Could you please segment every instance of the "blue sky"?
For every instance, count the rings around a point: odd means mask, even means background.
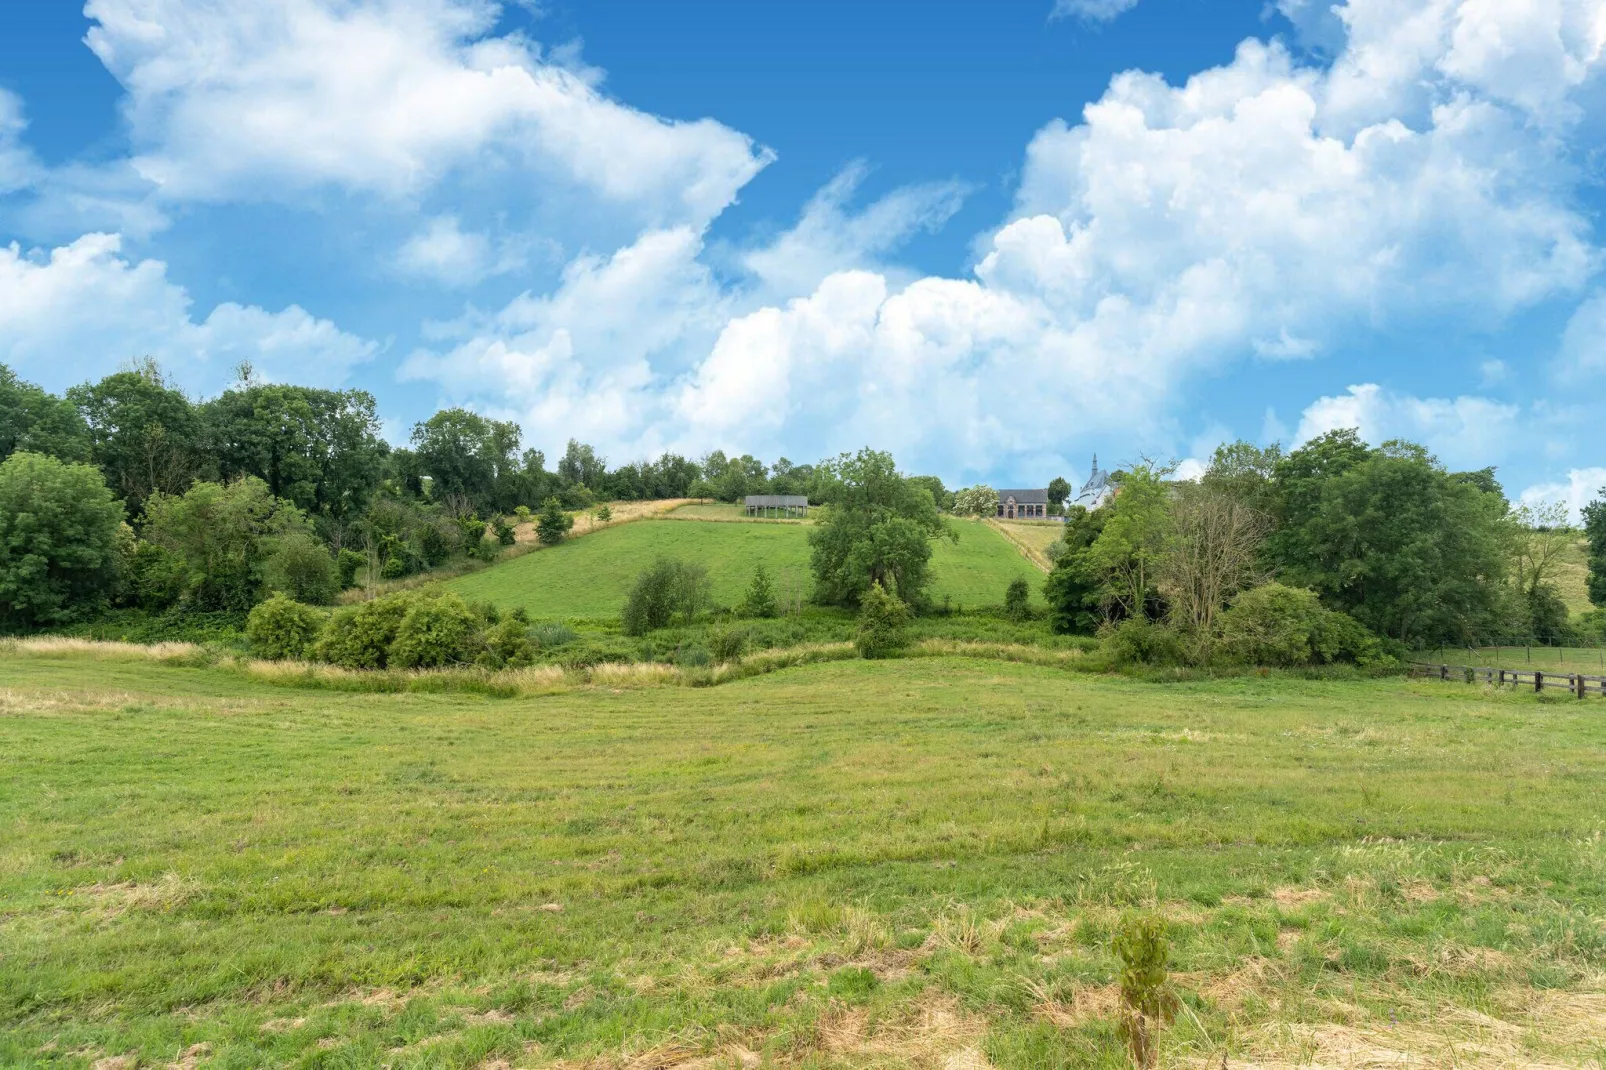
[[[270,379],[371,389],[400,442],[412,422],[450,402],[521,422],[527,443],[553,451],[577,435],[619,463],[670,448],[693,454],[716,448],[806,460],[869,443],[951,481],[1024,485],[1147,454],[1194,464],[1224,438],[1293,442],[1338,425],[1424,441],[1453,467],[1497,465],[1510,494],[1581,502],[1606,480],[1596,400],[1606,382],[1600,224],[1606,0],[1209,0],[1014,0],[986,5],[705,3],[431,0],[97,0],[0,8],[0,360],[55,390],[151,353],[195,395],[216,393],[243,359]]]

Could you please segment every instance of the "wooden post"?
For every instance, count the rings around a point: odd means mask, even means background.
[[[1534,687],[1536,693],[1541,693],[1543,690],[1543,685],[1544,675],[1542,670],[1535,670],[1534,675],[1535,678]]]
[[[1499,684],[1502,688],[1505,684],[1506,670],[1500,668],[1499,673]]]
[[[1447,665],[1441,665],[1440,670],[1440,677],[1441,681],[1448,681],[1449,678]]]
[[[1581,700],[1585,697],[1585,680],[1583,674],[1579,673],[1574,678],[1574,683],[1577,698]]]

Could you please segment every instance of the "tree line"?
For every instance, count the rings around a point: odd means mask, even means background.
[[[1239,442],[1220,447],[1198,481],[1174,482],[1165,466],[1144,462],[1116,474],[1111,504],[1092,512],[1072,507],[1046,588],[1056,630],[1068,633],[1124,628],[1132,642],[1183,660],[1207,660],[1221,643],[1254,641],[1231,630],[1251,626],[1247,612],[1231,615],[1240,605],[1257,607],[1253,628],[1302,631],[1308,641],[1323,630],[1348,626],[1320,615],[1335,612],[1381,639],[1407,647],[1447,643],[1477,644],[1517,634],[1559,643],[1603,622],[1594,614],[1572,621],[1557,585],[1557,562],[1565,543],[1578,538],[1560,507],[1513,507],[1491,470],[1450,472],[1422,446],[1401,440],[1370,447],[1352,429],[1323,435],[1290,452]],[[1606,502],[1588,512],[1592,557],[1591,598],[1606,605]]]

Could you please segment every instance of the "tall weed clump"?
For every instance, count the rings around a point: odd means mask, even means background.
[[[862,658],[873,659],[890,657],[902,651],[907,646],[907,629],[909,614],[907,607],[894,593],[890,592],[877,580],[862,597],[854,645]]]

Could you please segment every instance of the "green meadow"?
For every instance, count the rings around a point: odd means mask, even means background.
[[[1169,919],[1178,1014],[1163,1036],[1163,1066],[1599,1066],[1606,1055],[1606,724],[1602,704],[1399,679],[1304,680],[1275,675],[1169,685],[956,657],[819,664],[710,688],[581,686],[538,698],[313,691],[109,647],[94,653],[13,647],[0,654],[0,1058],[5,1067],[914,1067],[1003,1070],[1127,1065],[1116,1029],[1111,928],[1125,909],[1155,910]]]
[[[738,520],[732,507],[723,507],[732,514],[725,523],[712,518],[647,520],[612,526],[450,581],[447,585],[469,600],[487,600],[505,608],[524,606],[535,619],[616,617],[634,578],[659,555],[681,558],[707,567],[717,604],[733,605],[740,601],[756,566],[763,564],[778,582],[808,592],[808,524]],[[1011,580],[1026,578],[1040,604],[1043,574],[1001,535],[981,523],[955,522],[958,543],[942,540],[933,544],[931,596],[966,608],[1000,605]]]

